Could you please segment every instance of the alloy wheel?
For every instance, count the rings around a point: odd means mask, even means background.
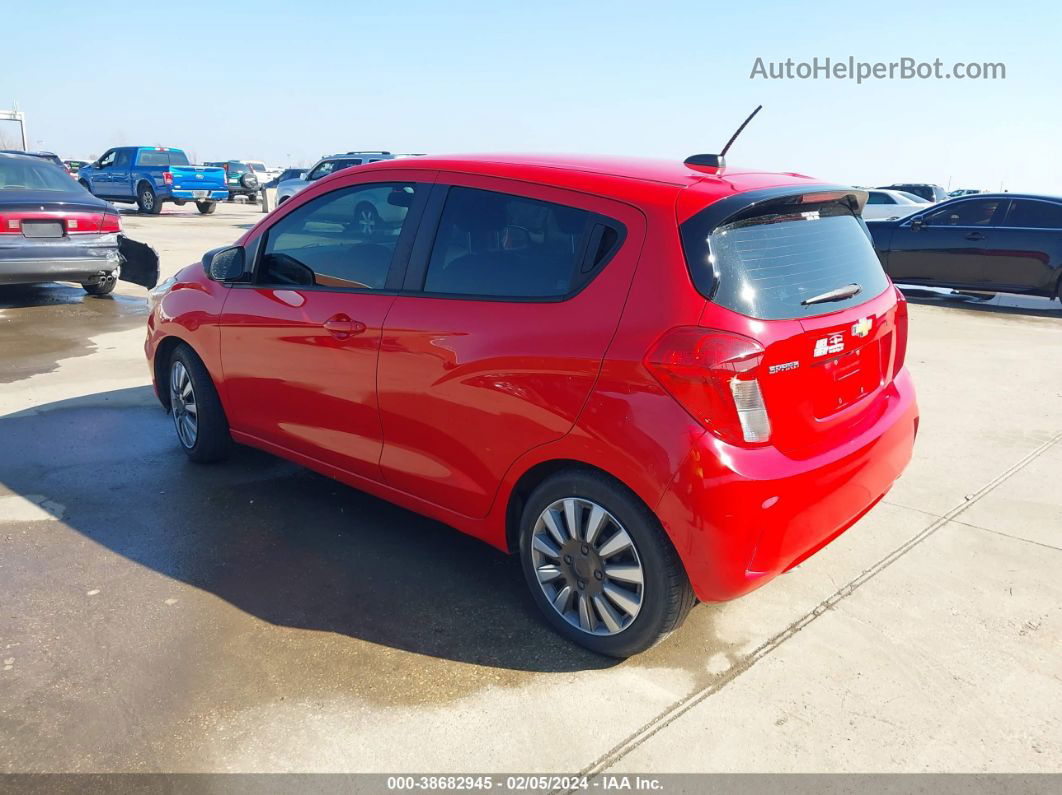
[[[532,530],[531,549],[533,567],[540,587],[555,611],[574,627],[590,634],[607,636],[621,633],[637,618],[643,602],[645,577],[643,567],[633,539],[619,521],[605,508],[592,501],[568,496],[551,504],[541,513]]]
[[[198,433],[197,405],[194,390],[190,376],[184,364],[178,360],[171,365],[170,380],[170,397],[171,413],[180,442],[185,448],[190,449],[195,445]]]

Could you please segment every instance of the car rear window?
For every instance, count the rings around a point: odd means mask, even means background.
[[[63,170],[45,161],[26,158],[8,158],[0,156],[0,202],[3,202],[3,192],[24,190],[43,191],[72,192],[72,180]]]
[[[168,154],[169,156],[169,164],[172,165],[184,166],[189,165],[189,161],[184,152],[171,150]]]
[[[692,278],[703,295],[720,305],[753,318],[766,320],[810,317],[858,305],[882,293],[889,284],[864,225],[844,202],[818,203],[780,206],[706,230],[696,215],[683,224],[683,243]],[[843,300],[805,304],[807,300],[853,284],[859,285],[859,292]]]

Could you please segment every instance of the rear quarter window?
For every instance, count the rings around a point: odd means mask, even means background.
[[[767,207],[753,215],[726,222],[710,229],[696,215],[682,225],[683,244],[692,279],[702,294],[715,303],[747,316],[763,320],[805,318],[859,305],[883,292],[889,285],[864,224],[844,201]],[[859,292],[845,299],[821,303],[804,303],[810,299],[853,284],[859,285]]]

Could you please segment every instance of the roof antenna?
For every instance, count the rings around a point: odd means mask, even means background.
[[[762,104],[757,106],[754,110],[737,129],[719,154],[696,154],[689,157],[684,161],[684,165],[691,166],[722,168],[725,166],[725,156],[734,142],[749,123],[763,107]]]

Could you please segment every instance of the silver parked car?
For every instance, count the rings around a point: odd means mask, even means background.
[[[343,169],[376,161],[394,159],[394,155],[386,151],[354,151],[332,155],[321,158],[314,166],[301,176],[280,181],[277,185],[276,205],[278,206],[299,191],[314,181]]]

